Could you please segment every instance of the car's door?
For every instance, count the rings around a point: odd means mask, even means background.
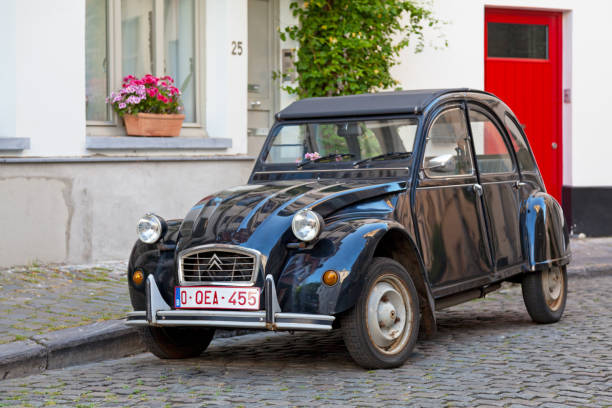
[[[422,254],[427,272],[436,297],[444,296],[465,289],[487,283],[492,269],[492,262],[481,198],[482,192],[474,165],[471,144],[469,138],[465,108],[461,103],[445,106],[433,114],[426,133],[425,145],[419,173],[418,184],[415,190],[415,222],[417,226]]]
[[[520,213],[518,191],[520,179],[518,169],[510,152],[508,140],[504,133],[502,125],[495,119],[495,115],[483,108],[472,104],[468,104],[468,114],[471,134],[479,178],[482,186],[486,217],[489,227],[489,235],[493,253],[495,271],[502,274],[504,270],[520,264],[523,259],[519,221]]]

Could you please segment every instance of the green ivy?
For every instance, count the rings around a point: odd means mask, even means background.
[[[414,1],[398,0],[314,0],[302,2],[294,1],[290,5],[294,17],[298,18],[298,24],[286,28],[280,31],[280,39],[285,41],[289,38],[299,43],[295,65],[297,74],[297,86],[283,86],[284,90],[301,98],[321,96],[334,96],[363,93],[395,87],[399,84],[390,74],[390,68],[397,64],[400,51],[409,45],[411,39],[416,40],[415,51],[420,53],[425,45],[424,31],[428,27],[437,27],[440,23],[430,10]],[[279,78],[281,74],[275,73],[273,78]]]

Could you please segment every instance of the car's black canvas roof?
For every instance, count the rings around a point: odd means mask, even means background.
[[[276,116],[278,121],[286,120],[355,116],[413,113],[422,112],[430,103],[443,94],[454,92],[467,92],[468,88],[458,88],[454,89],[434,89],[385,92],[332,97],[320,97],[298,100],[279,112]]]

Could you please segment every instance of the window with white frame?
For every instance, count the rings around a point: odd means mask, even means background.
[[[197,0],[86,0],[86,116],[89,133],[116,134],[119,121],[104,100],[111,92],[120,88],[123,77],[129,75],[140,77],[148,73],[158,76],[171,75],[175,80],[175,84],[181,90],[185,116],[184,127],[195,133],[202,133],[204,113],[202,104],[204,79],[201,46],[203,42],[203,5]]]

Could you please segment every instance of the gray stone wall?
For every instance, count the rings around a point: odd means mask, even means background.
[[[62,262],[79,263],[103,260],[126,259],[136,238],[136,222],[145,212],[153,212],[167,219],[183,217],[192,205],[205,196],[228,187],[246,183],[253,164],[253,160],[204,160],[166,161],[161,159],[157,161],[125,161],[97,162],[93,161],[46,163],[0,163],[0,267],[38,262]]]

